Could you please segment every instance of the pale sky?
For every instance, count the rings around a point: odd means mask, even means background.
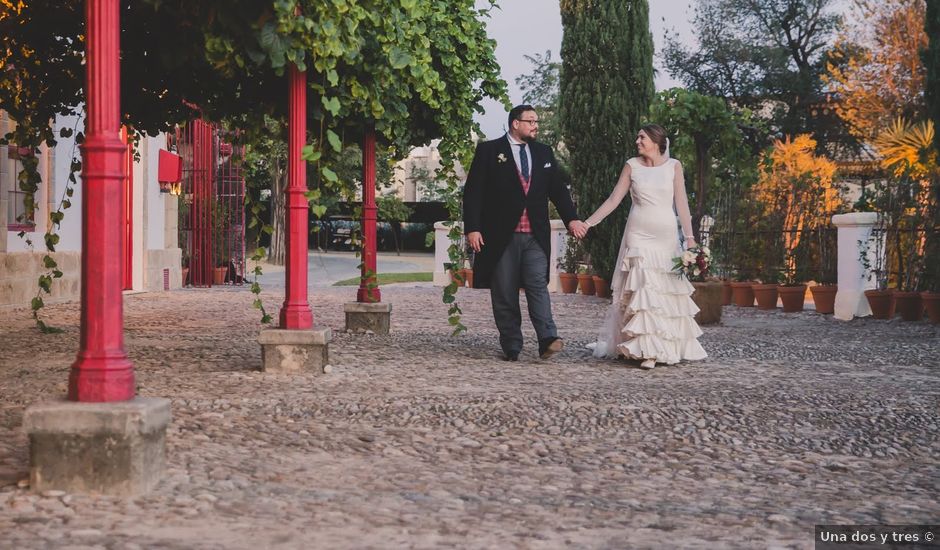
[[[523,95],[515,83],[516,76],[531,73],[532,67],[524,55],[543,54],[547,50],[551,50],[553,60],[560,60],[562,29],[558,0],[499,0],[499,8],[493,11],[487,23],[487,31],[490,37],[497,41],[496,55],[502,70],[502,77],[507,81],[510,99],[513,104],[521,103]],[[659,65],[658,54],[663,44],[663,38],[667,29],[674,29],[679,32],[680,38],[690,45],[694,43],[689,22],[693,0],[650,0],[650,29],[653,35],[655,49],[654,64],[658,72],[655,81],[657,91],[679,85],[672,80]],[[502,106],[494,101],[485,101],[483,105],[487,113],[476,117],[487,138],[496,138],[505,131],[507,114]],[[478,7],[483,7],[486,3],[478,0]]]

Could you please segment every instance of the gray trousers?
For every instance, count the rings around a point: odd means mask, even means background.
[[[518,354],[523,346],[523,337],[521,327],[521,315],[519,297],[519,289],[524,287],[529,315],[539,341],[557,336],[557,330],[552,315],[549,294],[547,287],[548,258],[533,236],[526,233],[514,233],[502,256],[496,265],[491,281],[491,299],[494,317],[500,336],[500,344],[505,354]]]

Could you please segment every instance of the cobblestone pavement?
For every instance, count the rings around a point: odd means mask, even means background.
[[[168,476],[150,495],[131,499],[51,493],[33,496],[27,488],[28,448],[21,424],[24,407],[65,393],[68,368],[78,348],[78,307],[75,303],[47,306],[49,322],[65,328],[65,333],[38,337],[27,310],[4,310],[0,373],[0,548],[527,548],[811,548],[814,523],[940,523],[940,418],[940,328],[928,324],[861,320],[845,323],[811,312],[792,314],[726,307],[723,325],[705,328],[706,361],[643,371],[630,362],[593,359],[585,347],[604,313],[605,301],[591,297],[554,295],[555,317],[568,348],[549,362],[536,359],[532,331],[520,363],[500,360],[486,291],[460,292],[469,334],[450,339],[438,288],[408,284],[383,287],[383,298],[394,305],[392,336],[343,334],[343,303],[356,294],[351,288],[318,288],[311,296],[316,323],[334,329],[330,374],[293,376],[261,374],[257,314],[246,289],[189,290],[128,296],[125,301],[126,345],[138,370],[139,394],[172,398],[173,421],[168,430]],[[272,310],[282,298],[270,292],[263,295]]]

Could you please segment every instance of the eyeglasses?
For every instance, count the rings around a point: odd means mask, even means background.
[[[535,125],[539,125],[539,120],[529,119],[516,119],[519,121],[528,123],[534,126]]]

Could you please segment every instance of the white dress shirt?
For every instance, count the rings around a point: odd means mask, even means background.
[[[530,180],[532,175],[533,161],[530,148],[526,142],[521,142],[516,140],[507,132],[506,136],[511,145],[511,149],[518,173],[522,175],[522,169],[520,157],[520,151],[523,147],[525,148],[529,166],[529,174]],[[520,148],[519,143],[524,146]]]

